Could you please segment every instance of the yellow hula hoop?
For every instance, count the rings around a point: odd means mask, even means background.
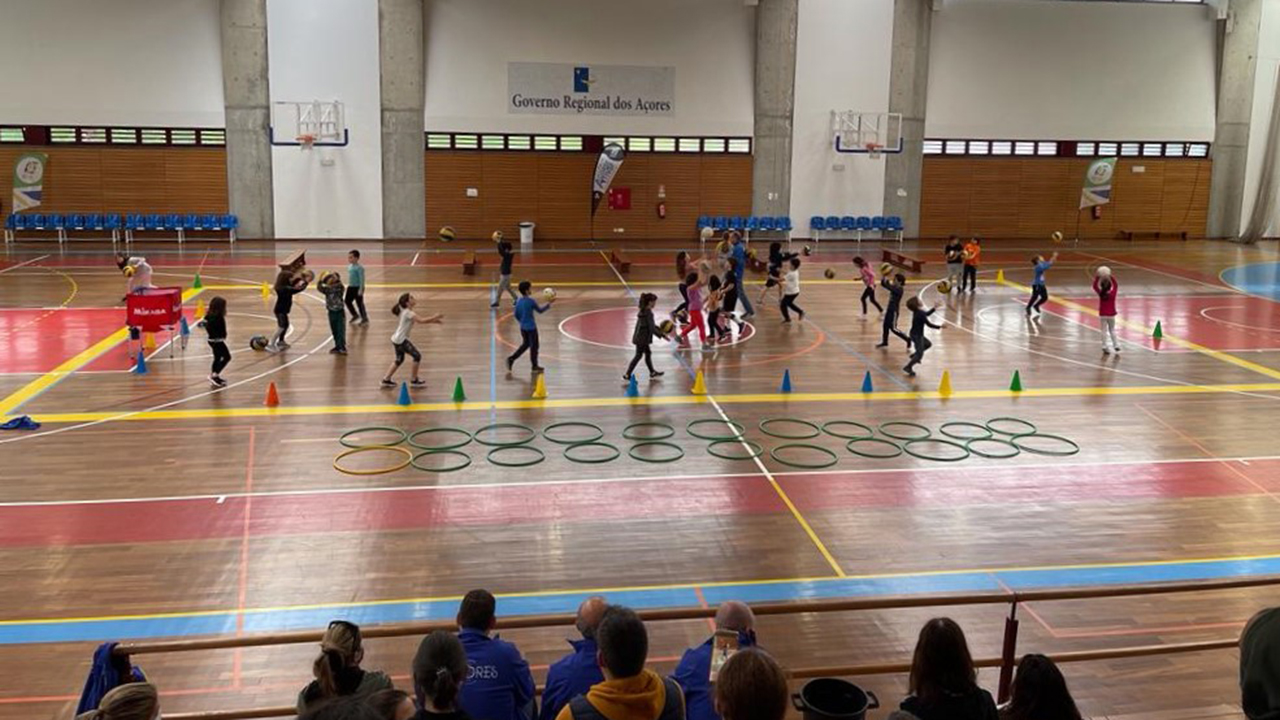
[[[333,468],[337,471],[348,475],[359,476],[366,476],[388,474],[408,467],[413,462],[413,453],[408,449],[401,447],[382,445],[368,445],[347,450],[337,455],[333,462]],[[402,454],[405,459],[401,463],[383,468],[376,468],[372,470],[355,470],[342,467],[340,463],[346,457],[369,451],[390,451]]]

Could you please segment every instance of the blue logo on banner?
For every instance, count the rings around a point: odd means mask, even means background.
[[[589,67],[574,67],[574,92],[581,93],[586,93],[590,91],[589,87],[591,82]]]

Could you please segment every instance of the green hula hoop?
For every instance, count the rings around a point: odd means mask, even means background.
[[[778,463],[791,467],[805,469],[822,469],[836,465],[839,461],[838,454],[822,446],[804,443],[790,443],[777,446],[770,451],[770,457]],[[779,456],[779,452],[790,449],[814,450],[829,456],[829,461],[814,463],[797,462],[793,460],[786,460]]]
[[[420,450],[435,451],[453,450],[468,445],[472,440],[471,434],[467,431],[459,428],[447,427],[430,427],[416,431],[408,436],[409,445]],[[465,440],[450,444],[438,445],[426,445],[415,441],[419,436],[434,433],[455,433],[464,436]]]
[[[502,467],[519,468],[528,467],[539,464],[545,460],[545,454],[536,447],[522,444],[520,445],[509,445],[493,447],[487,454],[486,458],[489,463]],[[523,451],[536,453],[536,458],[531,460],[523,461],[510,461],[495,459],[496,455],[510,451]]]
[[[1001,438],[989,437],[991,438],[974,438],[969,440],[964,443],[966,448],[975,455],[985,458],[992,459],[1006,459],[1014,457],[1020,454],[1021,450],[1018,446],[1009,440]],[[980,449],[976,446],[983,443],[992,443],[1002,447],[1012,448],[1012,452],[992,452]]]
[[[898,440],[908,441],[929,439],[933,432],[927,427],[917,423],[905,421],[892,421],[890,422],[881,423],[878,427],[880,433],[888,437]],[[924,435],[912,434],[906,434],[893,429],[899,427],[903,427],[923,431]]]
[[[855,438],[846,443],[846,448],[849,452],[862,457],[876,459],[884,459],[898,457],[904,453],[900,446],[893,442],[879,438],[869,437],[867,438]],[[855,444],[864,444],[891,447],[893,452],[881,453],[871,452],[855,449]]]
[[[402,443],[408,438],[404,431],[398,428],[385,426],[370,426],[351,430],[341,435],[338,442],[344,447],[355,449],[357,448],[375,445],[385,447],[393,447]],[[368,443],[356,444],[348,442],[348,438],[356,434],[375,431],[384,432],[391,432],[399,435],[399,439],[393,441],[376,443]]]
[[[591,423],[579,421],[567,421],[554,423],[545,427],[542,432],[543,438],[555,444],[572,446],[581,444],[594,443],[604,437],[605,434],[602,428]],[[573,440],[569,440],[562,438],[553,437],[550,431],[560,428],[566,428],[569,427],[583,427],[595,432],[595,436]]]
[[[686,427],[686,431],[692,436],[699,439],[711,441],[735,440],[742,437],[744,429],[742,425],[731,420],[727,420],[718,418],[705,418],[690,421]],[[715,435],[697,432],[694,428],[707,423],[715,423],[724,425],[733,430],[733,435]]]
[[[758,425],[760,430],[769,436],[782,439],[809,439],[817,437],[822,433],[819,425],[803,420],[794,418],[780,417],[761,420]],[[769,426],[774,424],[788,424],[800,426],[806,430],[791,433],[779,432],[770,430]]]
[[[1038,430],[1036,426],[1028,421],[1012,417],[996,417],[986,422],[984,427],[996,434],[1011,436],[1034,433]],[[1030,429],[1014,430],[1003,430],[994,426],[998,423],[1018,423]]]
[[[710,455],[722,459],[734,461],[750,460],[761,457],[764,453],[763,447],[759,443],[743,438],[733,440],[724,440],[711,442],[707,447],[707,451]],[[749,454],[735,454],[717,451],[716,447],[723,445],[741,445],[746,444]]]
[[[917,440],[912,440],[905,442],[902,448],[907,454],[920,459],[938,462],[957,462],[969,458],[971,453],[964,444],[950,440],[938,438],[926,438]],[[956,457],[928,454],[912,448],[914,444],[931,443],[956,448],[963,452],[962,456]]]
[[[522,446],[536,439],[538,434],[533,428],[518,423],[495,423],[483,427],[476,431],[473,436],[474,441],[486,446],[496,448]],[[527,433],[528,437],[522,440],[501,442],[492,440],[487,440],[480,438],[483,433],[503,429],[515,429]]]
[[[671,425],[659,422],[638,422],[625,427],[622,433],[623,439],[638,441],[653,441],[664,440],[674,436],[675,430]],[[632,431],[641,428],[650,428],[658,428],[666,433],[659,435],[641,435]]]
[[[982,424],[963,421],[953,421],[944,423],[939,428],[940,433],[945,436],[954,440],[963,441],[991,439],[994,435],[991,429]],[[982,434],[966,434],[955,430],[960,428],[969,428],[981,431]]]
[[[652,464],[668,463],[678,461],[684,457],[684,450],[679,446],[673,443],[657,440],[641,442],[634,445],[629,449],[628,454],[632,459]],[[675,456],[667,458],[651,458],[636,454],[637,450],[647,447],[656,447],[658,446],[669,448],[676,450],[679,454]]]
[[[871,438],[874,436],[874,430],[870,427],[861,423],[850,421],[837,420],[825,423],[821,426],[821,430],[828,435],[838,438],[848,440],[855,440]],[[838,432],[831,428],[840,426],[851,426],[861,430],[860,434],[852,435],[846,433]]]
[[[609,443],[594,441],[587,441],[566,446],[563,451],[563,456],[568,460],[575,463],[586,464],[602,464],[610,462],[620,457],[621,451],[615,446]],[[576,450],[582,448],[594,448],[597,447],[604,448],[612,451],[613,455],[602,458],[591,458],[575,457],[572,453]]]
[[[472,461],[470,456],[462,452],[450,449],[442,449],[440,450],[427,450],[413,456],[411,463],[414,468],[426,472],[442,473],[455,472],[469,467]],[[436,456],[439,455],[459,456],[463,459],[462,463],[450,466],[440,467],[425,467],[419,464],[420,459],[427,456]]]
[[[1010,442],[1023,451],[1035,454],[1049,456],[1071,456],[1080,452],[1080,446],[1068,438],[1052,434],[1037,432],[1017,435],[1011,437]],[[1039,448],[1020,442],[1031,438],[1044,438],[1063,443],[1070,447],[1064,450]]]

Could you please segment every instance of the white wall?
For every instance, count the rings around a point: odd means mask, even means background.
[[[374,0],[268,0],[268,46],[271,101],[341,100],[345,105],[346,122],[350,129],[350,146],[342,148],[318,148],[305,152],[296,147],[272,147],[275,224],[277,238],[382,238],[381,126],[378,9]],[[335,164],[327,167],[321,163],[328,158]]]
[[[1024,0],[947,0],[933,18],[925,137],[936,138],[1164,140],[1213,140],[1215,123],[1215,20],[1211,8],[1174,3],[1036,2]]]
[[[754,10],[736,0],[431,0],[426,21],[426,126],[429,131],[539,132],[599,134],[662,134],[751,136],[753,125]],[[676,113],[666,118],[507,114],[507,62],[552,62],[676,67]]]
[[[0,98],[4,98],[0,122],[19,124],[151,125],[189,127],[223,127],[224,117],[218,0],[9,0],[0,11]]]
[[[831,110],[888,111],[890,57],[894,0],[800,0],[793,140],[791,214],[794,226],[807,233],[808,218],[813,215],[880,215],[883,207],[884,161],[853,155],[838,155],[832,150]],[[844,171],[832,169],[835,164],[843,164]]]
[[[1246,227],[1256,200],[1263,156],[1272,105],[1276,100],[1276,80],[1280,70],[1280,0],[1264,0],[1259,38],[1253,109],[1250,130],[1242,211],[1241,228]],[[1280,235],[1280,219],[1273,219],[1269,236]]]

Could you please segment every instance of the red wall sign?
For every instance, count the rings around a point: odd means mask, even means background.
[[[608,192],[608,205],[611,210],[627,210],[631,209],[631,188],[611,188]]]

